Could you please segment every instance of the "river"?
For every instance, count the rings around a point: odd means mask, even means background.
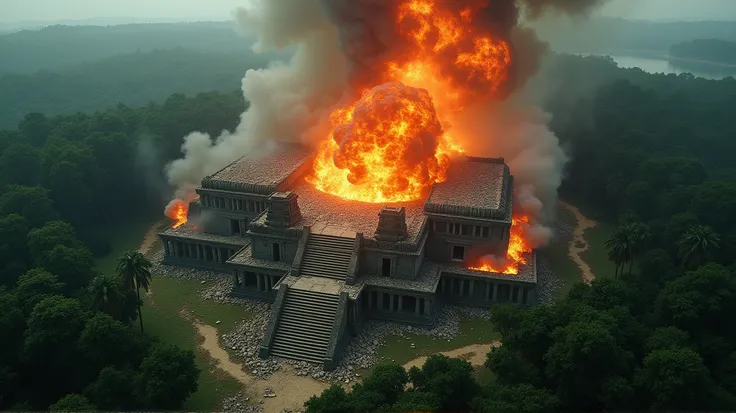
[[[686,73],[690,73],[697,77],[702,77],[708,79],[722,79],[729,76],[736,78],[736,66],[729,66],[714,64],[706,62],[701,62],[681,60],[669,60],[666,55],[659,55],[652,53],[648,56],[637,54],[621,54],[610,55],[621,68],[639,68],[644,71],[650,73],[663,73],[667,74],[672,73],[677,74]]]

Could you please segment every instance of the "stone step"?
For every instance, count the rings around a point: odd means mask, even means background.
[[[312,325],[322,327],[331,328],[334,319],[334,315],[318,315],[313,313],[309,314],[301,315],[291,312],[282,313],[280,316],[280,320],[288,324],[297,324]]]
[[[341,262],[345,261],[349,262],[352,256],[352,252],[346,252],[342,250],[316,249],[307,249],[305,253],[304,258],[310,257],[316,259],[324,259],[328,260],[327,263],[334,262]]]
[[[301,267],[300,272],[302,275],[311,276],[333,278],[341,279],[346,278],[347,274],[347,270],[326,270],[322,268],[317,268],[313,266],[307,267]]]
[[[285,305],[284,309],[288,310],[292,308],[296,309],[299,311],[303,310],[308,311],[314,313],[319,313],[334,314],[337,309],[336,303],[319,303],[318,299],[310,300],[306,300],[308,299],[298,301],[292,298],[291,300],[285,300]]]
[[[302,271],[300,270],[301,275],[333,279],[343,281],[347,279],[347,275],[345,274],[328,274],[323,272],[317,271]]]
[[[285,319],[287,320],[282,320],[283,325],[276,331],[284,334],[277,334],[277,336],[281,336],[296,335],[308,337],[329,337],[333,323],[328,323],[324,322],[318,325],[314,323],[302,323],[298,321]]]
[[[328,343],[330,340],[330,330],[310,331],[305,328],[291,328],[287,331],[277,331],[281,333],[276,336],[275,340],[279,340],[279,342],[292,338],[296,340],[301,340],[311,345],[326,348]]]
[[[308,349],[298,349],[292,348],[287,345],[281,344],[278,345],[274,344],[271,350],[271,354],[274,356],[290,359],[292,359],[309,362],[317,364],[322,364],[324,361],[324,356],[319,351],[307,353]]]
[[[319,291],[307,290],[295,288],[290,288],[288,292],[287,296],[317,296],[329,298],[333,298],[337,301],[339,301],[339,296],[338,294]]]
[[[355,238],[340,237],[320,234],[310,234],[308,240],[317,242],[334,244],[347,245],[354,245],[355,241]]]

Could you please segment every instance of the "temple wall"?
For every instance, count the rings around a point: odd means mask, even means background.
[[[299,239],[288,239],[280,237],[272,237],[255,236],[251,235],[252,243],[252,256],[256,258],[275,261],[274,252],[274,244],[278,245],[279,255],[280,256],[278,261],[289,263],[293,262],[298,247]]]
[[[387,259],[391,260],[391,278],[408,279],[414,279],[421,264],[421,256],[418,257],[414,254],[409,255],[405,254],[400,254],[389,251],[378,251],[370,250],[361,252],[360,267],[359,271],[361,274],[379,276],[383,275],[382,272],[383,260]]]
[[[454,220],[447,218],[440,221],[433,219],[428,227],[429,235],[427,239],[425,257],[429,260],[435,262],[454,262],[461,261],[466,264],[476,262],[481,256],[492,254],[504,256],[508,247],[510,223],[480,221],[474,222],[465,220]],[[454,246],[461,248],[461,260],[455,255]]]
[[[443,273],[437,288],[437,296],[442,298],[444,302],[468,306],[489,307],[497,303],[517,304],[524,306],[531,306],[537,304],[536,284],[532,283],[510,280],[505,280],[482,277],[470,277],[449,273]]]
[[[362,311],[366,319],[374,319],[422,325],[432,325],[436,320],[439,307],[436,299],[434,295],[405,292],[387,289],[373,288],[367,288],[362,291],[360,299]]]

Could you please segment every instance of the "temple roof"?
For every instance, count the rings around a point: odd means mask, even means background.
[[[278,143],[269,148],[252,152],[202,180],[202,188],[252,193],[267,195],[284,189],[291,183],[289,178],[297,174],[305,165],[305,161],[313,154],[310,150],[300,145],[287,143]]]
[[[511,197],[509,184],[512,179],[508,167],[504,162],[503,158],[485,158],[467,157],[463,160],[454,160],[447,171],[447,178],[444,182],[435,184],[432,189],[423,209],[426,213],[460,216],[474,218],[504,220],[510,219],[510,205]]]

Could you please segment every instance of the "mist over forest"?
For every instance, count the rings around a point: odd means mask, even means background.
[[[599,225],[584,232],[591,251],[584,257],[598,278],[586,284],[568,254],[575,222],[566,220],[562,207],[553,242],[538,253],[549,273],[565,273],[546,303],[529,309],[499,305],[460,339],[473,340],[486,327],[502,345],[489,351],[481,364],[435,355],[408,372],[400,365],[419,355],[412,340],[380,351],[412,350],[395,358],[400,361],[361,371],[355,387],[334,384],[305,402],[307,412],[380,411],[436,411],[515,412],[729,410],[736,409],[736,330],[730,327],[736,308],[736,122],[736,78],[707,79],[687,73],[650,73],[639,68],[623,68],[610,56],[578,56],[635,53],[651,56],[731,64],[736,63],[736,22],[657,22],[596,18],[582,23],[541,21],[534,25],[553,50],[544,56],[540,71],[521,93],[550,115],[549,126],[567,157],[559,193],[560,199],[576,206]],[[163,208],[173,195],[164,167],[182,156],[182,138],[195,130],[214,136],[236,129],[250,103],[244,98],[241,83],[245,72],[288,59],[290,53],[257,54],[251,50],[251,35],[237,32],[232,22],[51,26],[0,35],[0,411],[109,411],[174,410],[221,411],[224,399],[257,406],[259,398],[245,399],[240,382],[223,378],[199,346],[200,337],[182,314],[190,304],[205,323],[232,329],[250,314],[211,302],[199,308],[199,289],[185,299],[165,294],[179,294],[187,288],[209,287],[210,281],[183,279],[160,285],[163,274],[136,275],[136,270],[161,269],[136,253],[142,233],[122,251],[122,232],[136,220],[161,223]]]

